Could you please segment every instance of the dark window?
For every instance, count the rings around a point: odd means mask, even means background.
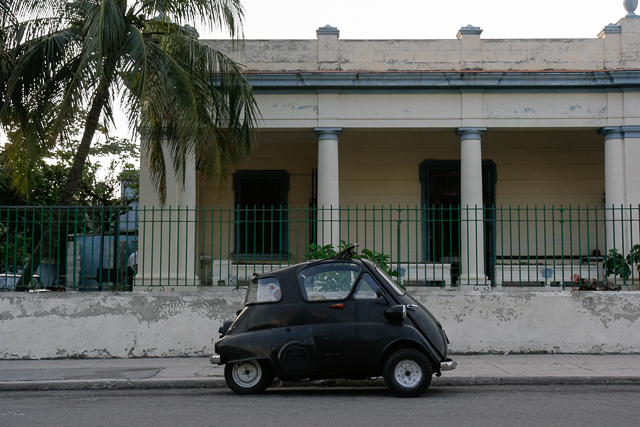
[[[446,161],[426,160],[420,166],[420,176],[422,187],[422,201],[424,208],[423,246],[424,260],[434,262],[451,263],[453,279],[457,280],[460,246],[460,207],[461,176],[459,160]],[[492,208],[495,204],[496,163],[484,159],[482,163],[483,185],[483,203],[486,208]],[[494,211],[490,209],[485,209],[485,242],[486,274],[492,276],[495,256],[493,221]]]
[[[234,184],[236,215],[235,255],[236,259],[248,259],[261,258],[266,255],[270,258],[282,259],[287,257],[288,248],[287,207],[288,202],[287,197],[289,186],[289,174],[284,171],[238,171],[234,176]]]

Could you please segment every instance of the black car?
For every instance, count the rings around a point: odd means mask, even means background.
[[[456,363],[448,358],[448,339],[440,324],[427,309],[409,295],[382,269],[368,260],[352,258],[356,253],[350,248],[330,259],[309,261],[253,277],[247,290],[245,307],[233,322],[227,322],[220,328],[221,338],[215,345],[216,354],[210,358],[212,364],[225,364],[225,379],[231,389],[238,394],[250,394],[262,392],[277,378],[284,381],[311,379],[360,379],[383,376],[388,387],[397,395],[407,397],[420,395],[430,386],[432,375],[456,368]]]

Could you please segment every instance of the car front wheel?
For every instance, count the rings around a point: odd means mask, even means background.
[[[237,394],[257,394],[269,387],[273,381],[273,376],[271,368],[268,362],[260,360],[247,361],[225,364],[225,379],[228,386]]]
[[[426,391],[431,382],[433,371],[430,363],[427,357],[420,352],[414,349],[400,349],[390,355],[385,364],[383,370],[383,375],[385,382],[390,390],[399,397],[415,397],[420,395]]]

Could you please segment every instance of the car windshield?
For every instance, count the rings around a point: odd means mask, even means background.
[[[376,269],[378,272],[386,281],[395,292],[399,295],[404,295],[406,291],[401,288],[385,271],[378,266],[376,264]]]

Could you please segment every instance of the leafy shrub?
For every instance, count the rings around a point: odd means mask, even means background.
[[[615,248],[609,250],[609,252],[605,258],[603,262],[606,273],[605,276],[614,275],[619,276],[626,280],[627,280],[631,273],[631,269],[625,260],[624,256],[620,253]],[[632,254],[629,254],[628,258]]]
[[[323,246],[313,243],[307,246],[306,260],[317,259],[329,259],[335,256],[338,252],[354,245],[341,240],[338,250],[337,252],[331,244],[328,244]],[[392,269],[392,268],[389,264],[390,255],[371,250],[365,248],[361,252],[361,254],[355,256],[354,258],[370,260],[376,264],[391,277],[399,277],[398,271]]]

